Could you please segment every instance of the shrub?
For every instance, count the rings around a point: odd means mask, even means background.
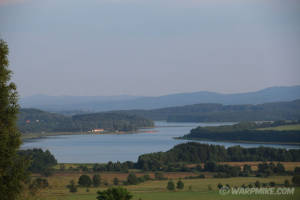
[[[223,186],[220,182],[217,186],[220,190]]]
[[[119,180],[116,176],[113,180],[113,184],[115,185],[119,185]]]
[[[93,179],[93,183],[94,187],[97,187],[101,185],[101,179],[100,175],[96,174],[97,175],[94,175],[92,179]]]
[[[139,181],[135,174],[134,173],[130,173],[127,178],[127,183],[130,185],[135,185],[139,183]]]
[[[88,175],[81,175],[78,181],[78,184],[83,187],[90,187],[92,183],[92,181]]]
[[[255,187],[259,188],[261,185],[259,181],[257,180],[254,185],[255,185]]]
[[[290,185],[290,184],[289,180],[285,180],[284,182],[284,186],[287,187],[291,186]]]
[[[167,185],[167,189],[171,191],[174,191],[175,189],[175,185],[173,181],[171,180],[170,180]]]
[[[276,185],[274,181],[272,181],[268,184],[272,187],[274,187]]]
[[[177,189],[184,189],[184,184],[180,179],[177,183]]]
[[[99,191],[97,192],[98,196],[97,195],[97,200],[128,200],[132,199],[133,196],[128,192],[126,188],[118,187],[117,188],[113,187],[103,191]]]
[[[77,188],[75,184],[74,180],[71,180],[69,185],[67,185],[67,188],[69,188],[69,190],[72,194],[73,193],[77,192]]]
[[[292,179],[293,184],[297,186],[300,186],[300,175],[294,175]]]

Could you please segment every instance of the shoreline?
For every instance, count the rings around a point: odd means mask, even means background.
[[[118,135],[125,134],[129,134],[148,133],[155,133],[158,131],[152,130],[144,130],[147,129],[152,129],[156,127],[144,127],[134,131],[112,131],[100,133],[82,132],[54,132],[36,133],[32,133],[22,134],[21,132],[21,138],[22,142],[30,141],[31,140],[36,140],[46,138],[50,136],[54,136],[71,135],[100,135],[111,134]]]
[[[174,139],[179,140],[196,141],[200,141],[200,140],[204,141],[215,142],[227,142],[236,143],[253,144],[269,144],[286,145],[295,145],[300,146],[300,143],[295,143],[289,142],[291,143],[277,142],[263,142],[255,141],[235,140],[215,140],[203,138],[196,138],[192,139],[180,137],[174,137]]]

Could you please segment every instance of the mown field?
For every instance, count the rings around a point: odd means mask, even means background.
[[[273,176],[267,178],[247,177],[225,178],[186,179],[182,179],[185,185],[184,189],[171,192],[166,189],[168,180],[157,180],[149,181],[136,185],[125,186],[133,195],[135,200],[184,200],[197,200],[201,199],[210,200],[221,199],[219,200],[234,199],[290,199],[300,199],[300,189],[298,186],[294,195],[220,195],[217,186],[218,183],[224,184],[228,184],[231,186],[240,186],[243,184],[254,184],[257,180],[264,184],[273,181],[277,184],[283,184],[285,180],[289,180],[291,182],[291,176]],[[112,185],[112,180],[115,176],[121,180],[125,180],[128,174],[124,173],[101,173],[102,180],[106,180],[110,186],[101,186],[97,188],[91,187],[88,192],[85,188],[78,188],[78,192],[74,194],[70,193],[66,187],[70,180],[75,180],[76,182],[82,173],[60,173],[50,177],[48,179],[50,187],[39,192],[35,199],[50,200],[95,200],[97,191],[105,189]],[[194,174],[188,173],[165,173],[165,177],[172,178],[176,182],[181,177],[189,176]],[[145,175],[143,173],[138,173],[137,176]]]

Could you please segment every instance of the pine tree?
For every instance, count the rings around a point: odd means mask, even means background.
[[[22,184],[28,176],[26,172],[26,166],[28,166],[25,160],[18,156],[17,152],[21,144],[20,134],[17,128],[16,124],[17,116],[19,109],[19,105],[17,104],[18,96],[16,89],[16,85],[10,81],[12,72],[8,68],[9,63],[8,58],[9,49],[8,48],[7,43],[0,39],[0,196],[2,200],[12,200],[17,199],[22,191]]]

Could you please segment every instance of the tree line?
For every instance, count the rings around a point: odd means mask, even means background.
[[[181,139],[189,139],[193,140],[202,139],[222,141],[247,141],[262,142],[295,143],[300,143],[300,130],[278,130],[264,129],[262,128],[275,127],[281,125],[300,124],[299,120],[290,122],[280,121],[276,121],[272,123],[270,122],[260,123],[262,124],[251,122],[242,122],[234,125],[230,125],[214,127],[198,127],[190,131],[190,133],[180,138]]]
[[[146,154],[139,156],[137,163],[137,167],[140,169],[155,171],[158,170],[171,168],[177,165],[175,163],[205,163],[209,161],[219,162],[232,161],[281,161],[300,162],[300,149],[291,149],[287,150],[285,149],[264,147],[250,148],[244,148],[240,146],[236,146],[230,147],[226,149],[224,146],[216,145],[203,144],[192,142],[187,143],[181,144],[175,146],[167,152],[161,152]]]
[[[131,114],[119,113],[109,113],[111,112],[100,113],[86,114],[70,116],[64,116],[59,114],[51,113],[43,111],[36,109],[21,109],[19,114],[17,123],[18,127],[22,133],[29,133],[52,132],[69,132],[90,131],[94,129],[104,129],[108,131],[134,131],[140,128],[147,127],[153,127],[155,123],[151,120]]]

